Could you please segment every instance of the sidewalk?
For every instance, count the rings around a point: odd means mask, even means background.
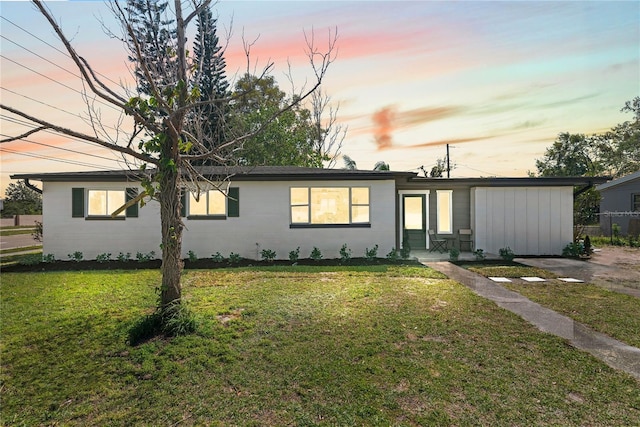
[[[640,349],[626,344],[600,333],[593,331],[582,324],[534,302],[515,292],[511,291],[484,277],[447,262],[427,262],[426,265],[442,273],[468,287],[480,296],[493,301],[499,306],[520,316],[537,327],[544,332],[550,333],[568,340],[574,347],[588,352],[601,360],[611,367],[626,372],[640,380]]]

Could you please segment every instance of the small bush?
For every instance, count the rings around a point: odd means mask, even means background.
[[[451,248],[449,252],[449,257],[450,261],[457,261],[459,257],[460,253],[459,249],[455,248]]]
[[[55,258],[56,257],[52,254],[47,254],[42,256],[42,262],[48,263],[52,263],[56,261]]]
[[[136,258],[138,262],[146,262],[151,261],[155,259],[155,251],[151,251],[150,253],[144,254],[140,252],[136,252]]]
[[[38,221],[35,221],[35,228],[32,234],[33,239],[39,242],[42,242],[43,236],[43,223]]]
[[[589,236],[587,235],[584,240],[584,244],[583,242],[584,248],[584,254],[588,256],[592,255],[593,251],[591,244],[591,241]]]
[[[321,252],[320,249],[314,246],[313,250],[311,251],[310,258],[315,261],[318,261],[322,259],[322,257],[323,257]]]
[[[369,249],[370,248],[365,248],[365,257],[368,262],[374,262],[377,257],[378,245],[376,244],[373,248]]]
[[[127,262],[131,260],[131,254],[130,252],[124,253],[120,252],[117,257],[117,260],[121,262]]]
[[[483,249],[478,249],[473,252],[476,261],[482,261],[486,259],[486,255],[484,253]]]
[[[514,253],[509,246],[504,248],[500,248],[499,250],[499,254],[501,258],[507,261],[511,261],[515,258],[515,254]]]
[[[294,250],[289,252],[289,260],[293,263],[297,263],[297,262],[299,258],[300,247],[297,247],[296,250]]]
[[[198,260],[198,256],[197,255],[194,251],[190,250],[189,249],[187,256],[188,254],[188,260],[191,262],[195,262]]]
[[[228,259],[230,264],[232,265],[239,264],[242,259],[242,258],[240,255],[233,252],[231,252]]]
[[[272,262],[275,260],[276,256],[276,252],[272,250],[268,249],[263,249],[261,252],[261,256],[262,260],[268,262]]]
[[[392,247],[390,252],[386,255],[386,259],[390,261],[397,261],[399,258],[398,252],[396,251],[395,247]]]
[[[212,260],[217,263],[221,263],[224,262],[225,258],[224,257],[220,252],[217,252],[211,256]]]
[[[403,259],[408,259],[410,255],[411,249],[408,238],[406,237],[405,236],[402,243],[402,247],[400,251],[400,254]]]
[[[111,253],[101,253],[103,254],[98,254],[96,257],[96,261],[99,263],[103,263],[107,262],[111,260]]]
[[[341,263],[347,263],[350,261],[352,252],[350,248],[349,250],[346,243],[344,244],[343,244],[339,252],[340,253],[340,257]]]
[[[576,258],[583,254],[584,254],[584,247],[582,243],[580,242],[571,242],[563,248],[562,255],[565,257],[572,257]]]
[[[66,255],[68,256],[70,260],[77,262],[79,262],[83,260],[83,253],[80,251],[75,251],[74,253]]]

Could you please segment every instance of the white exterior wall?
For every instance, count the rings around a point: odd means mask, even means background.
[[[498,188],[479,187],[472,189],[471,219],[476,248],[492,254],[498,254],[501,248],[510,247],[516,255],[560,255],[564,247],[573,240],[573,187],[544,187]]]
[[[159,259],[161,238],[160,228],[159,205],[154,202],[139,209],[139,217],[120,220],[87,220],[83,218],[72,218],[72,188],[123,190],[127,188],[138,187],[140,193],[143,189],[135,183],[115,182],[43,182],[43,254],[53,254],[56,259],[64,260],[75,251],[82,251],[84,259],[95,259],[98,254],[111,253],[111,258],[115,259],[120,252],[131,252],[134,259],[137,252],[147,254],[153,251]]]
[[[260,259],[259,252],[263,249],[275,250],[278,259],[288,259],[289,252],[300,246],[300,258],[307,258],[315,245],[320,249],[324,258],[338,258],[340,246],[346,243],[351,250],[353,258],[364,256],[364,250],[378,244],[378,257],[384,257],[395,245],[395,181],[318,181],[266,181],[258,182],[244,181],[232,182],[231,186],[240,188],[240,217],[220,220],[183,218],[186,228],[183,234],[183,258],[191,250],[200,258],[207,258],[219,251],[226,258],[232,252],[249,259]],[[107,182],[44,182],[43,187],[43,217],[44,231],[43,254],[54,254],[56,259],[68,259],[68,255],[80,250],[86,259],[94,259],[98,254],[111,253],[114,260],[120,252],[131,252],[133,258],[137,252],[148,253],[154,251],[160,259],[160,216],[158,203],[153,201],[139,209],[139,217],[120,220],[87,220],[83,218],[72,218],[72,188],[79,187],[87,189],[123,189],[137,186],[133,183]],[[293,186],[299,187],[306,186],[366,186],[370,188],[370,228],[290,228],[290,212],[289,189]]]
[[[395,184],[394,180],[378,181],[314,181],[276,181],[252,182],[246,181],[232,182],[231,187],[239,187],[240,217],[223,220],[185,220],[186,229],[183,236],[183,252],[185,256],[190,249],[200,258],[207,258],[219,251],[226,258],[231,251],[249,259],[261,259],[260,250],[267,249],[275,251],[278,259],[288,259],[289,252],[300,246],[300,258],[308,258],[314,246],[319,248],[324,258],[338,258],[341,246],[346,243],[352,251],[352,257],[362,257],[366,248],[372,248],[375,244],[379,244],[378,257],[384,257],[395,245]],[[290,187],[342,187],[357,186],[370,188],[370,218],[371,228],[290,228]]]

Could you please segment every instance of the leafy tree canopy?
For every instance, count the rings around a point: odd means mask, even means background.
[[[267,123],[276,112],[286,108],[295,100],[290,98],[280,89],[272,76],[260,78],[246,73],[236,84],[234,94],[236,98],[232,106],[232,132],[239,134],[245,134],[253,132],[266,124],[262,132],[244,141],[237,163],[245,165],[263,165],[280,166],[291,165],[309,167],[322,167],[323,155],[313,148],[317,130],[311,118],[311,112],[299,104],[294,105],[274,120]]]
[[[37,215],[42,214],[42,199],[41,194],[28,187],[24,181],[20,180],[15,183],[10,183],[5,192],[6,200],[5,198],[2,214],[3,217],[10,217],[16,215]]]

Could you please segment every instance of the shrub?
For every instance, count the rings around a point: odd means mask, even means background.
[[[397,261],[399,258],[398,252],[396,251],[395,247],[392,247],[390,252],[386,255],[386,259],[392,261]]]
[[[350,261],[352,252],[350,248],[349,250],[346,243],[344,244],[343,244],[339,252],[340,254],[340,258],[342,263],[347,263]]]
[[[483,249],[478,249],[473,252],[476,261],[482,261],[486,259],[486,255],[484,253]]]
[[[586,235],[583,243],[584,247],[584,254],[588,256],[592,255],[593,251],[590,238],[588,235]]]
[[[150,253],[144,254],[140,252],[136,252],[136,258],[138,262],[146,262],[151,261],[155,259],[155,251],[151,251]]]
[[[376,244],[373,248],[369,249],[370,248],[365,248],[365,257],[368,262],[374,262],[377,257],[378,245]]]
[[[455,248],[451,248],[449,252],[449,257],[450,261],[457,261],[459,257],[460,253],[460,250],[454,247]]]
[[[514,253],[509,246],[504,248],[500,248],[499,250],[499,254],[501,258],[507,261],[511,261],[515,258],[515,254]]]
[[[117,260],[121,262],[127,262],[131,260],[131,254],[132,253],[128,252],[125,254],[121,252],[120,252],[117,257]]]
[[[237,264],[239,264],[242,259],[242,258],[240,255],[233,252],[231,252],[228,259],[230,264],[232,265]]]
[[[42,242],[43,234],[43,223],[38,221],[35,221],[35,228],[32,234],[32,236],[36,241],[41,242]]]
[[[42,256],[42,261],[46,263],[51,263],[55,262],[55,256],[52,254],[47,254]]]
[[[191,250],[189,250],[187,255],[190,262],[195,262],[199,259],[198,258],[195,252]]]
[[[320,249],[314,246],[313,250],[311,251],[310,258],[315,261],[318,261],[322,259],[322,257],[323,257],[321,252]]]
[[[268,262],[272,262],[275,260],[276,256],[276,252],[272,250],[268,249],[263,249],[261,252],[261,256],[262,260]]]
[[[83,260],[83,253],[80,251],[75,251],[74,253],[70,254],[68,254],[68,256],[72,261],[79,262]]]
[[[297,263],[297,262],[299,258],[300,247],[297,247],[296,250],[294,250],[289,252],[289,260],[293,263]]]
[[[565,257],[578,257],[584,253],[584,247],[582,243],[580,242],[571,242],[563,248],[562,255]]]
[[[224,257],[220,252],[217,252],[211,256],[212,260],[217,263],[221,263],[224,262],[225,258]]]
[[[411,250],[411,246],[410,246],[408,238],[406,236],[403,238],[402,247],[400,252],[401,258],[405,259],[409,258]]]
[[[103,263],[107,262],[111,260],[111,253],[101,253],[103,254],[98,254],[96,257],[96,261],[99,263]]]

